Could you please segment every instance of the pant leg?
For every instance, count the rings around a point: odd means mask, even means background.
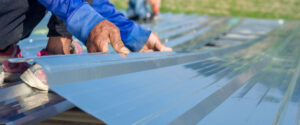
[[[147,15],[148,14],[152,13],[151,12],[150,6],[148,2],[146,1],[148,0],[135,0],[135,11],[139,17],[139,19],[144,19]]]
[[[0,48],[4,48],[21,40],[29,36],[33,29],[42,19],[45,15],[47,11],[46,10],[37,0],[1,0],[0,3],[0,30],[0,39],[1,37],[0,44]]]
[[[52,14],[52,15],[49,21],[47,26],[49,30],[48,35],[46,36],[51,37],[56,37],[63,36],[70,37],[73,35],[69,32],[68,31],[66,27],[66,25],[63,20],[62,20],[53,13]],[[84,0],[90,3],[88,4],[92,4],[93,2],[93,0]]]
[[[127,14],[128,18],[136,20],[140,19],[144,19],[147,15],[151,13],[151,9],[149,3],[148,4],[147,0],[130,0],[128,4],[129,6],[128,11],[127,9]]]
[[[128,4],[128,8],[126,12],[127,17],[131,19],[133,19],[139,16],[137,14],[135,11],[135,0],[129,0]]]
[[[148,0],[144,0],[144,2],[145,10],[148,14],[152,12],[151,6],[150,6],[149,2],[146,1]]]

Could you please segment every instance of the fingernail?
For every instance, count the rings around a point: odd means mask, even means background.
[[[128,54],[130,53],[130,50],[125,47],[122,47],[121,49],[121,53]]]
[[[128,56],[125,54],[121,54],[120,55],[122,58],[126,58]]]

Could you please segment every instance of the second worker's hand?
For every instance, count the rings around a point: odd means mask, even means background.
[[[145,45],[140,51],[141,52],[151,52],[155,51],[168,52],[173,51],[173,49],[168,47],[162,43],[158,36],[157,34],[156,36],[156,34],[152,32],[149,37]]]
[[[109,44],[111,44],[115,51],[120,54],[124,54],[126,55],[130,53],[130,50],[125,47],[123,42],[122,42],[119,29],[112,23],[111,22],[107,20],[104,20],[102,21],[96,25],[90,33],[87,40],[86,44],[88,51],[88,52],[92,53],[96,52],[100,52],[104,53],[108,52],[109,46]]]

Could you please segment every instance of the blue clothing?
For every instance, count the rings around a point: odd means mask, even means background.
[[[130,19],[131,18],[137,17],[138,19],[142,19],[146,18],[147,14],[150,14],[152,12],[149,4],[147,1],[148,0],[130,0],[128,3],[129,7],[127,11],[127,15]]]
[[[110,21],[116,25],[120,29],[121,35],[122,40],[127,48],[128,48],[132,51],[139,51],[144,45],[148,39],[150,35],[151,31],[146,30],[141,27],[125,17],[121,12],[116,11],[116,8],[107,0],[94,0],[92,6],[82,0],[38,0],[41,4],[45,6],[47,10],[52,11],[57,16],[63,20],[66,24],[68,31],[84,43],[85,43],[92,29],[100,22],[106,19]]]

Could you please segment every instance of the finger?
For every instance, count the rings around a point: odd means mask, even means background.
[[[89,53],[93,53],[97,52],[97,49],[95,45],[91,43],[93,42],[89,41],[88,41],[86,45],[87,49]]]
[[[139,52],[144,52],[150,49],[148,47],[147,45],[143,45],[145,46],[143,47],[142,48]]]
[[[154,52],[154,50],[149,48],[149,47],[145,45],[139,52]]]
[[[92,46],[88,47],[87,48],[89,53],[96,53],[97,51],[96,47]]]
[[[128,56],[125,54],[121,54],[120,55],[122,58],[126,58]]]
[[[173,51],[172,48],[166,47],[162,42],[158,41],[157,41],[155,45],[155,49],[158,51],[162,51],[165,52],[169,51]]]
[[[110,37],[112,47],[116,50],[114,51],[116,51],[121,54],[129,54],[130,52],[130,50],[125,47],[122,41],[120,36],[120,32],[117,30],[113,30],[113,32],[111,32]]]
[[[109,49],[109,45],[110,41],[107,37],[107,39],[102,40],[99,45],[99,51],[103,53],[107,53]]]
[[[147,49],[149,50],[144,50],[141,52],[149,53],[150,52],[154,52],[154,50],[152,49]]]
[[[98,53],[99,52],[106,53],[108,50],[109,39],[108,35],[109,36],[107,32],[103,32],[99,33],[95,38],[94,41],[92,41],[96,47]]]
[[[169,52],[173,51],[173,49],[168,47],[166,48],[162,51]]]
[[[172,49],[167,47],[163,44],[158,36],[159,35],[153,34],[152,33],[153,36],[151,40],[155,41],[154,42],[150,42],[150,43],[154,43],[154,45],[153,45],[155,50],[160,51],[172,51]]]
[[[149,38],[147,42],[147,46],[145,46],[145,48],[147,47],[152,50],[159,51],[172,51],[172,48],[169,48],[164,45],[159,38],[158,35],[154,34],[156,33],[151,33]],[[148,51],[147,49],[145,50],[144,49],[141,51],[145,52],[143,51]]]

